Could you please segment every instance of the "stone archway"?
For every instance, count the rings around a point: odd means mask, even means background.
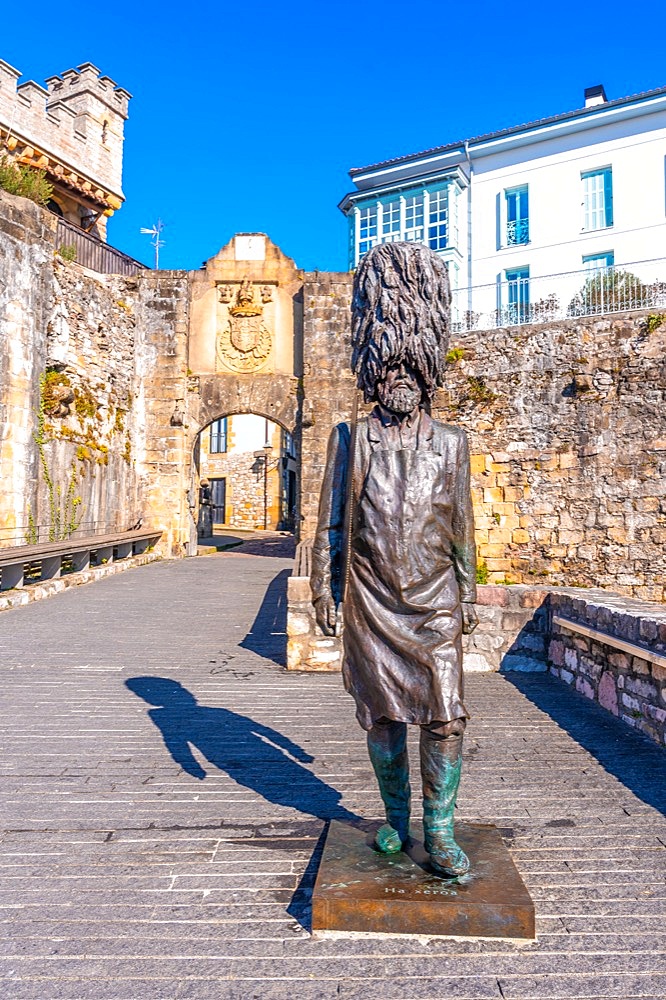
[[[147,518],[164,531],[160,549],[167,555],[196,554],[196,525],[194,517],[197,483],[193,460],[194,445],[202,429],[221,416],[248,413],[264,416],[293,435],[297,456],[296,536],[308,537],[312,530],[328,434],[333,424],[349,416],[352,383],[347,369],[350,274],[304,273],[264,234],[239,234],[199,271],[165,276],[151,272],[141,278],[142,295],[146,305],[146,323],[140,333],[148,360],[143,386],[147,413],[142,488],[142,508]]]
[[[260,411],[244,406],[232,410],[230,406],[221,405],[195,436],[192,445],[192,473],[191,500],[199,503],[199,510],[193,514],[199,538],[206,536],[210,538],[233,529],[282,531],[295,532],[297,528],[300,464],[293,422],[287,423],[283,412],[276,420],[274,401],[270,400]]]

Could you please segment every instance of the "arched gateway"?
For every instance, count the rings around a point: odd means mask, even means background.
[[[148,476],[144,483],[145,506],[152,523],[164,528],[163,546],[168,555],[195,554],[197,541],[196,523],[199,480],[196,445],[202,430],[228,416],[254,413],[278,425],[289,434],[296,458],[295,525],[298,534],[312,532],[327,434],[331,424],[349,415],[352,382],[348,373],[348,323],[351,276],[345,273],[304,273],[263,234],[238,234],[197,272],[157,275],[147,281],[155,286],[151,311],[164,314],[165,324],[151,333],[157,352],[145,388],[149,415],[146,430]],[[159,306],[171,291],[172,303]]]

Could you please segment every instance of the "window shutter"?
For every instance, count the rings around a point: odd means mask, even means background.
[[[606,226],[613,226],[613,205],[612,182],[612,170],[609,169],[604,172],[604,198],[605,220]]]

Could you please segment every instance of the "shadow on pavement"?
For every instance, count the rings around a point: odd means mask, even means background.
[[[259,610],[248,633],[239,644],[241,648],[249,650],[282,666],[286,666],[287,590],[287,581],[291,573],[290,569],[285,569],[276,575],[267,588]]]
[[[358,826],[362,819],[340,805],[341,793],[317,777],[303,765],[315,759],[287,737],[277,731],[230,710],[199,705],[195,697],[179,683],[170,679],[156,676],[142,676],[128,679],[125,683],[129,690],[153,706],[147,714],[160,731],[166,747],[172,757],[187,773],[202,781],[208,773],[193,755],[191,747],[196,748],[213,767],[225,772],[239,784],[252,789],[268,801],[325,820],[333,818]]]
[[[570,689],[559,680],[544,674],[522,674],[518,672],[507,672],[503,675],[534,704],[565,730],[605,768],[646,804],[666,814],[666,751],[642,734],[633,731],[624,723],[590,700]]]

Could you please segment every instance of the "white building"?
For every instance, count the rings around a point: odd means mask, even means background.
[[[447,261],[454,295],[454,317],[462,327],[474,328],[619,309],[666,304],[666,88],[608,102],[602,85],[586,89],[583,109],[350,171],[355,188],[339,205],[350,221],[350,268],[372,245],[397,240],[416,240],[432,247]]]

